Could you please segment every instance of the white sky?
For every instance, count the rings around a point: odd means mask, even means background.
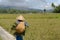
[[[47,9],[51,8],[51,4],[52,2],[56,5],[60,4],[60,0],[0,0],[0,5],[6,5],[13,6],[17,6],[21,7],[19,6],[27,7],[31,8],[42,9],[46,8]]]

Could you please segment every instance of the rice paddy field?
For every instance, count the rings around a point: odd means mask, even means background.
[[[1,40],[2,40],[1,36],[0,39]]]
[[[25,18],[26,20],[29,24],[29,26],[26,30],[26,35],[24,36],[24,40],[60,40],[60,14],[56,13],[55,14],[53,13],[47,13],[45,14],[22,14]],[[21,14],[0,14],[0,26],[1,26],[10,33],[13,34],[13,32],[11,32],[11,28],[15,21],[16,21],[16,17],[20,15]],[[1,40],[1,39],[0,38],[0,40]]]

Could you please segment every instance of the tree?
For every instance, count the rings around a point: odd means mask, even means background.
[[[53,12],[56,13],[60,13],[60,5],[56,7]]]
[[[56,13],[60,13],[60,4],[59,6],[55,6],[53,2],[51,5],[54,9],[53,12]]]
[[[51,5],[54,9],[56,7],[54,3],[51,4]]]
[[[46,10],[46,9],[43,10],[45,14]]]

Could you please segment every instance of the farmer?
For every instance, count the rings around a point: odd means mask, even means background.
[[[17,16],[17,19],[13,26],[12,26],[11,30],[15,30],[14,35],[16,36],[16,40],[23,40],[23,36],[25,35],[26,28],[29,27],[28,23],[27,23],[22,15],[21,14],[18,18]],[[20,28],[20,29],[19,30],[19,28]]]

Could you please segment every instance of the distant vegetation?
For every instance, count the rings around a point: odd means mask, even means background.
[[[52,12],[56,13],[60,13],[60,5],[56,6],[53,2],[52,4],[53,9],[54,7],[54,11]]]
[[[12,14],[16,13],[14,14],[19,13],[39,13],[41,11],[35,10],[20,10],[12,8],[0,8],[0,13],[7,13]]]
[[[23,9],[25,8],[21,9],[23,8],[17,8],[19,9],[12,7],[14,8],[10,7],[1,7],[0,5],[0,14],[4,14],[5,13],[10,14],[14,14],[27,13],[42,13],[51,12],[56,13],[60,13],[60,5],[56,6],[53,2],[51,5],[54,10],[50,9],[51,10],[43,9],[44,10],[38,9],[28,9],[30,8],[26,9],[28,8]]]

